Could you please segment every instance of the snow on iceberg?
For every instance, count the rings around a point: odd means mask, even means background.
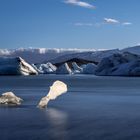
[[[57,68],[56,73],[57,74],[72,74],[72,71],[67,63],[65,63],[63,64]]]
[[[78,66],[76,62],[72,62],[72,69],[74,74],[78,74],[82,73],[83,69],[79,66]]]
[[[36,69],[39,74],[51,74],[55,73],[55,72],[57,68],[57,67],[49,62],[45,64],[32,64],[32,66]]]
[[[38,74],[37,72],[33,67],[20,57],[15,57],[11,58],[7,57],[0,57],[0,75],[34,75]]]

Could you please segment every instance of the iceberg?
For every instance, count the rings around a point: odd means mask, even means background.
[[[95,70],[97,69],[97,65],[96,65],[93,63],[88,63],[87,65],[83,66],[83,74],[95,74]]]
[[[82,73],[83,69],[79,66],[78,66],[76,62],[72,62],[72,69],[74,74],[78,74]]]
[[[109,57],[102,59],[102,60],[99,64],[97,68],[95,73],[97,74],[95,75],[104,76],[140,76],[140,56],[136,55],[126,52],[125,53],[119,54],[115,54]]]
[[[12,92],[5,92],[7,93],[3,93],[0,97],[0,104],[11,105],[20,105],[23,100],[19,97],[18,97]]]
[[[57,74],[72,74],[72,70],[70,68],[67,63],[65,63],[63,64],[57,68],[56,73]]]
[[[39,74],[51,74],[55,73],[55,72],[57,69],[57,67],[51,63],[49,62],[45,64],[32,64],[32,65],[36,70]]]
[[[54,100],[59,96],[67,92],[67,86],[64,82],[60,81],[55,81],[51,87],[50,86],[50,90],[48,94],[46,95],[48,96],[43,97],[40,101],[38,105],[39,108],[45,108],[50,100]]]
[[[7,57],[0,57],[0,75],[34,75],[38,74],[37,72],[33,67],[20,57],[9,57],[11,58]]]

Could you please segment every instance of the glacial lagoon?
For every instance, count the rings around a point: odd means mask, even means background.
[[[21,106],[14,107],[0,106],[0,140],[139,140],[140,138],[140,77],[100,77],[89,75],[71,75],[73,76],[65,75],[40,75],[38,76],[0,76],[0,93],[11,91],[17,95],[24,99],[24,101]],[[50,102],[47,109],[40,109],[36,107],[40,99],[48,93],[49,87],[55,80],[60,80],[64,82],[68,85],[68,92],[55,100]]]

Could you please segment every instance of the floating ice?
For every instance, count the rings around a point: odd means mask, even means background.
[[[5,92],[7,93],[3,93],[0,97],[0,104],[13,105],[20,105],[23,100],[15,95],[13,92]]]
[[[51,87],[50,86],[50,90],[48,94],[46,95],[48,96],[43,97],[40,101],[38,105],[39,108],[45,108],[50,100],[55,100],[58,96],[62,95],[62,94],[67,92],[67,85],[61,81],[55,81]]]

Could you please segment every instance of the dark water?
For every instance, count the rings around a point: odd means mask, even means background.
[[[140,140],[140,78],[116,77],[105,77],[83,76],[47,76],[41,76],[15,77],[17,76],[9,77],[0,77],[0,93],[8,91],[13,91],[17,95],[23,98],[24,100],[23,104],[18,107],[9,107],[0,106],[0,140]],[[36,108],[37,103],[43,96],[47,94],[48,88],[54,80],[61,80],[67,83],[69,89],[68,93],[60,97],[57,100],[49,102],[48,109],[42,110]]]

